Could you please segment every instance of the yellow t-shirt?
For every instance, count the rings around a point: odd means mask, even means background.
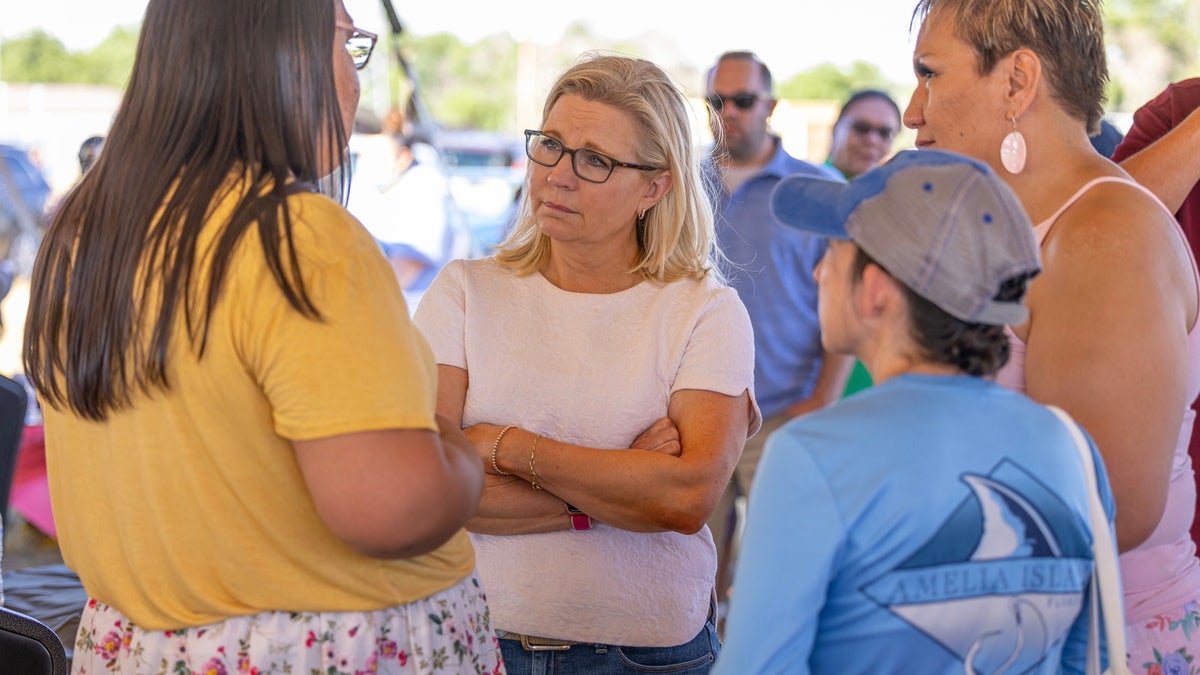
[[[206,352],[199,361],[178,330],[168,358],[170,390],[139,394],[132,405],[99,424],[47,407],[44,413],[52,503],[65,562],[79,574],[90,596],[118,609],[143,629],[169,630],[267,611],[368,611],[418,600],[455,585],[474,569],[474,552],[463,530],[434,552],[409,559],[382,560],[361,556],[338,539],[319,519],[295,459],[291,441],[388,428],[435,429],[436,368],[427,343],[411,323],[393,272],[371,236],[343,208],[322,196],[306,194],[289,199],[300,266],[309,294],[325,320],[307,320],[288,304],[265,265],[257,234],[251,229],[239,243],[211,323]],[[214,212],[213,223],[224,223],[232,206],[229,198]]]

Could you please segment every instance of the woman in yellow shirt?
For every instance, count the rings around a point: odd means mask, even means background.
[[[65,560],[80,576],[90,597],[75,647],[75,672],[465,672],[502,671],[464,522],[475,512],[482,485],[481,461],[461,433],[435,415],[436,372],[428,346],[412,324],[390,267],[368,233],[340,204],[316,191],[323,184],[344,193],[344,181],[326,180],[343,157],[360,90],[355,69],[366,65],[375,37],[355,27],[340,0],[150,0],[132,76],[99,161],[66,199],[44,243],[35,269],[25,345],[26,370],[43,403],[52,501]]]

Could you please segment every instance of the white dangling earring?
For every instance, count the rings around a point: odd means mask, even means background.
[[[646,213],[647,209],[643,208],[640,213],[639,216],[639,221],[644,220],[645,218]]]
[[[1017,123],[1015,116],[1012,118],[1013,130],[1003,139],[1000,151],[1000,156],[1002,164],[1007,171],[1015,175],[1021,173],[1025,167],[1027,155],[1027,149],[1026,142],[1023,136],[1017,129]]]

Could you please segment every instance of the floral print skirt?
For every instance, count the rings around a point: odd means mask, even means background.
[[[1200,674],[1200,662],[1194,662],[1200,650],[1200,603],[1191,602],[1183,607],[1138,623],[1126,625],[1126,638],[1129,657],[1127,662],[1131,673],[1154,675],[1187,675]]]
[[[501,654],[478,578],[473,574],[451,588],[412,604],[368,612],[309,613],[271,612],[233,618],[204,626],[168,631],[142,630],[114,608],[90,599],[83,613],[72,662],[72,672],[79,675],[103,673],[181,675],[264,675],[283,673],[298,675],[346,675],[440,673],[493,674],[504,673]]]

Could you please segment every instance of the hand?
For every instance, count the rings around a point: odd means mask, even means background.
[[[629,448],[647,450],[662,453],[677,457],[681,455],[682,449],[678,429],[673,421],[668,417],[662,417],[656,421],[635,439]]]
[[[464,428],[463,432],[475,447],[478,453],[487,473],[493,474],[491,457],[493,445],[504,426],[481,423]],[[508,431],[511,434],[516,429]]]

